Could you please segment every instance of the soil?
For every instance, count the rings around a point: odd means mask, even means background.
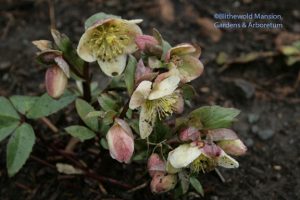
[[[282,1],[278,0],[270,1],[248,0],[238,1],[226,0],[222,1],[200,0],[125,1],[119,0],[93,0],[89,1],[75,0],[71,1],[54,1],[54,6],[57,29],[65,33],[74,41],[78,41],[83,31],[84,20],[91,15],[100,11],[117,15],[130,19],[141,18],[145,21],[140,25],[145,33],[150,34],[153,27],[157,28],[170,43],[174,44],[191,41],[200,44],[202,51],[201,59],[205,64],[205,73],[194,83],[198,96],[193,100],[192,105],[211,105],[234,106],[242,111],[238,121],[234,125],[234,129],[246,144],[248,148],[247,155],[237,158],[241,167],[236,170],[219,169],[227,181],[223,184],[215,173],[209,173],[199,178],[206,192],[203,199],[214,200],[225,200],[276,199],[293,200],[300,199],[300,97],[299,87],[294,87],[298,80],[299,64],[287,67],[282,56],[270,57],[240,64],[232,64],[223,72],[219,72],[220,67],[216,62],[217,55],[222,51],[234,59],[242,53],[274,51],[280,42],[289,42],[283,35],[287,33],[291,37],[300,33],[300,1],[294,0]],[[7,96],[15,94],[40,95],[46,90],[43,83],[45,68],[38,65],[34,59],[36,50],[31,41],[41,39],[51,39],[50,32],[49,5],[47,1],[21,0],[2,0],[0,7],[0,23],[1,27],[0,38],[0,96]],[[6,171],[5,156],[6,141],[2,141],[0,148],[0,200],[29,199],[81,199],[174,199],[171,194],[153,195],[147,186],[130,194],[123,188],[104,182],[103,187],[107,190],[107,194],[103,194],[97,181],[79,176],[62,175],[50,167],[42,164],[31,157],[21,171],[13,178],[8,178]],[[261,29],[217,30],[211,27],[214,21],[213,15],[218,12],[247,13],[258,12],[279,14],[283,16],[284,29],[265,30]],[[101,151],[103,157],[99,158],[89,152],[79,151],[81,158],[99,174],[114,178],[132,185],[140,185],[149,179],[143,164],[122,165],[109,158],[107,151]],[[54,165],[57,160],[64,161],[38,142],[34,147],[33,156],[47,160]],[[60,129],[67,124],[77,120],[64,113],[59,113],[50,117]],[[52,134],[44,125],[34,122],[36,131],[47,136]],[[201,199],[196,193],[190,192],[184,199]],[[61,140],[55,145],[62,148],[65,144],[63,140],[69,136],[61,136]],[[77,148],[86,149],[89,144],[84,144]]]

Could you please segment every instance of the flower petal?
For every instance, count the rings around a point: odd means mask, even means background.
[[[158,83],[155,83],[153,88],[150,94],[149,95],[148,99],[151,100],[157,99],[171,94],[175,91],[180,81],[180,78],[177,76],[170,76]]]
[[[77,53],[81,59],[82,58],[84,61],[89,62],[93,62],[97,60],[93,53],[89,47],[88,42],[91,38],[94,31],[93,29],[89,29],[83,34],[79,41],[79,43],[77,49]]]
[[[239,156],[245,154],[247,150],[247,148],[244,144],[240,139],[236,139],[234,140],[224,140],[217,143],[217,145],[221,148],[227,153],[231,155]]]
[[[237,168],[239,167],[239,163],[233,158],[228,155],[227,155],[223,150],[217,160],[218,167],[219,166],[226,168]]]
[[[125,68],[126,64],[127,55],[124,55],[124,54],[117,57],[113,60],[111,61],[107,61],[103,62],[102,60],[98,60],[98,63],[101,69],[107,76],[112,76],[110,77],[121,75]]]
[[[186,55],[181,57],[183,63],[179,66],[178,65],[178,69],[180,76],[180,78],[183,83],[186,83],[191,81],[195,79],[200,76],[203,72],[204,67],[203,66],[202,62],[197,58],[190,55]]]
[[[163,161],[157,153],[153,153],[149,158],[147,164],[148,171],[151,177],[152,177],[156,174],[155,173],[159,172],[163,172],[163,174],[166,170],[166,166],[164,160]]]
[[[193,45],[186,43],[182,43],[184,44],[180,44],[170,49],[170,52],[171,56],[174,55],[181,55],[190,54],[196,51],[196,49]]]
[[[129,108],[131,109],[135,109],[139,107],[144,103],[148,96],[151,90],[152,82],[148,81],[142,81],[138,86],[134,92],[133,93],[130,100],[129,104]]]
[[[140,116],[139,121],[139,129],[141,138],[144,139],[148,137],[151,133],[155,124],[157,114],[156,112],[152,110],[148,110],[144,103],[141,108]]]
[[[201,150],[196,146],[192,146],[189,144],[182,144],[175,149],[169,153],[168,159],[171,165],[175,168],[181,168],[186,167],[191,163],[197,158],[201,155]]]

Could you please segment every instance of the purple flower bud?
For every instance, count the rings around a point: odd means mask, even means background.
[[[63,94],[65,89],[67,85],[68,80],[67,77],[61,68],[55,65],[47,69],[45,77],[45,83],[47,92],[49,95],[50,96],[54,98],[58,98]]]

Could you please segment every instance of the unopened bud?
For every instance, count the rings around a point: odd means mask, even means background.
[[[152,193],[161,193],[166,192],[172,189],[176,186],[177,180],[177,175],[170,174],[166,175],[163,173],[156,173],[154,177],[153,177],[150,185]]]
[[[115,159],[120,162],[122,162],[129,163],[134,151],[134,138],[131,130],[129,126],[124,120],[116,118],[115,120],[115,124],[110,128],[106,136],[110,153],[111,157]]]
[[[158,172],[165,172],[166,170],[165,162],[161,159],[159,155],[155,153],[154,153],[149,157],[147,165],[148,171],[151,177],[152,177]]]
[[[226,140],[220,141],[216,144],[221,148],[227,153],[232,155],[239,156],[245,154],[247,150],[247,148],[240,139],[237,139],[233,140]]]
[[[198,140],[200,136],[200,132],[198,131],[199,130],[193,127],[189,127],[185,129],[180,132],[179,137],[180,140],[185,142],[186,141],[194,141]]]
[[[153,37],[149,35],[139,35],[141,36],[137,36],[135,40],[136,44],[140,50],[145,50],[145,48],[157,45],[159,44],[157,40]]]
[[[53,98],[58,98],[63,95],[65,89],[67,85],[68,79],[67,77],[61,68],[55,65],[47,69],[45,77],[45,82],[47,93]]]

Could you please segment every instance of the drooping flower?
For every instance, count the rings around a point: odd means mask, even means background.
[[[135,109],[141,107],[139,122],[139,129],[141,138],[147,138],[151,133],[157,117],[160,119],[162,119],[170,115],[177,110],[177,103],[179,98],[179,94],[176,90],[179,82],[180,82],[180,78],[177,76],[169,76],[161,78],[162,73],[155,79],[154,83],[147,81],[142,81],[133,93],[130,100],[129,107],[131,109]]]
[[[150,184],[151,191],[154,193],[161,193],[166,192],[173,189],[176,186],[177,182],[177,176],[173,174],[156,173],[152,179],[152,180]]]
[[[111,157],[115,159],[120,162],[122,162],[129,163],[134,151],[134,137],[131,130],[129,126],[124,120],[116,118],[115,121],[114,125],[110,128],[106,136],[110,153]]]
[[[161,159],[159,155],[157,153],[153,153],[149,158],[147,164],[148,171],[151,177],[152,177],[157,173],[164,173],[166,172],[166,168],[165,161]]]
[[[100,67],[105,74],[109,76],[116,76],[121,74],[124,70],[126,63],[127,55],[132,53],[137,50],[135,39],[137,36],[143,34],[137,23],[141,22],[141,20],[129,20],[114,18],[111,18],[103,20],[97,22],[92,26],[88,28],[82,36],[79,42],[77,49],[78,55],[84,60],[88,62],[92,62],[97,61]]]
[[[54,66],[48,68],[46,72],[45,79],[45,84],[48,95],[52,97],[53,98],[58,98],[63,95],[63,94],[68,82],[68,78],[60,67],[56,65],[52,65]]]
[[[231,155],[239,156],[245,154],[247,150],[247,148],[242,141],[241,141],[233,130],[224,128],[219,128],[221,129],[216,129],[209,131],[208,135],[206,136],[209,138],[213,141],[215,141],[217,145],[221,148],[227,153]]]
[[[168,154],[168,161],[173,168],[178,169],[189,167],[193,172],[207,172],[212,170],[216,167],[219,166],[227,168],[237,168],[239,165],[237,161],[228,155],[219,147],[213,143],[210,144],[202,141],[198,141],[188,144],[183,144],[179,146]]]
[[[186,83],[191,81],[195,79],[201,75],[203,71],[204,68],[202,62],[199,60],[200,52],[197,48],[190,44],[181,44],[171,48],[167,53],[165,59],[171,69],[172,72],[176,72],[180,76],[181,82]]]

